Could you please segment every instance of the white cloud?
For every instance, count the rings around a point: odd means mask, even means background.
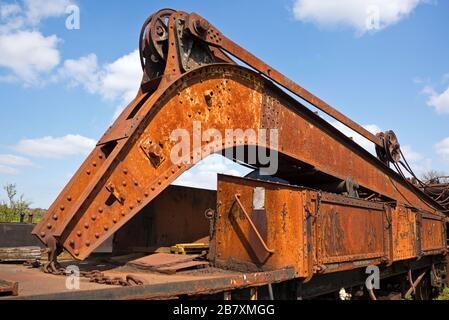
[[[437,93],[433,88],[429,87],[425,87],[423,91],[424,93],[429,95],[429,98],[427,102],[427,105],[434,108],[439,114],[449,114],[449,88],[447,88],[444,92],[440,93]]]
[[[13,175],[20,173],[17,167],[34,166],[34,165],[29,159],[22,157],[14,155],[8,154],[0,154],[0,174],[4,174]]]
[[[57,48],[58,38],[55,36],[44,37],[40,32],[34,31],[17,31],[17,32],[6,34],[0,34],[0,65],[11,70],[16,77],[28,84],[36,82],[38,75],[41,73],[50,71],[59,64],[60,59],[60,55]]]
[[[15,147],[16,151],[32,156],[46,158],[60,158],[75,155],[87,155],[95,146],[97,141],[78,135],[67,135],[63,137],[52,137],[50,136],[42,138],[21,140]]]
[[[58,17],[64,15],[67,7],[73,4],[74,2],[70,0],[25,0],[25,9],[27,22],[33,25],[40,23],[40,21],[46,18],[53,17]]]
[[[449,161],[449,137],[436,144],[436,146],[435,146],[437,154],[441,156],[444,160]]]
[[[0,74],[0,81],[4,82],[21,81],[26,85],[38,85],[39,75],[47,73],[54,69],[60,63],[60,54],[57,46],[60,40],[56,35],[45,35],[39,31],[38,27],[41,20],[52,17],[59,17],[65,14],[66,7],[74,3],[72,0],[24,0],[24,1],[13,3],[0,3],[0,67],[7,70],[5,74]]]
[[[373,30],[380,30],[398,22],[409,15],[419,4],[429,2],[425,0],[328,0],[324,1],[310,0],[296,0],[293,7],[294,17],[298,20],[306,22],[311,22],[323,27],[348,26],[354,29],[360,34]]]
[[[197,164],[197,165],[177,179],[173,184],[178,185],[212,190],[216,190],[217,186],[217,174],[224,174],[238,176],[243,176],[252,171],[239,165],[220,155],[212,155],[207,158]]]
[[[117,114],[136,96],[142,77],[142,71],[140,63],[138,49],[124,56],[109,64],[99,66],[96,54],[90,54],[75,60],[66,60],[63,66],[59,71],[59,77],[68,80],[70,86],[80,86],[92,94],[98,94],[107,100],[120,102],[122,104],[117,110]]]

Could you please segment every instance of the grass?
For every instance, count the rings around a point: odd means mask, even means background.
[[[440,300],[449,301],[449,288],[447,287],[445,287],[445,289],[443,291],[435,300]]]

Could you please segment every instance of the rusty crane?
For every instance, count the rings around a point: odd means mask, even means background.
[[[279,170],[273,175],[282,182],[268,181],[257,176],[242,178],[219,176],[216,206],[208,211],[211,219],[209,262],[216,267],[257,271],[292,268],[295,279],[306,282],[312,278],[372,265],[391,265],[403,261],[415,261],[429,256],[431,260],[428,266],[444,268],[444,257],[447,252],[446,220],[449,204],[406,179],[399,166],[412,170],[403,160],[398,140],[393,131],[374,135],[329,105],[229,39],[205,19],[196,14],[164,9],[152,15],[144,24],[140,38],[140,51],[144,78],[136,97],[107,131],[51,207],[46,216],[32,232],[49,248],[50,261],[45,267],[48,272],[57,269],[57,255],[65,250],[78,260],[84,260],[104,241],[122,228],[149,205],[182,174],[203,158],[209,148],[220,152],[241,147],[248,152],[254,143],[266,148],[265,143],[235,138],[225,142],[212,139],[205,140],[188,154],[188,161],[172,163],[170,153],[177,143],[169,135],[178,128],[185,128],[193,135],[193,121],[200,122],[204,130],[213,129],[225,136],[226,129],[277,129],[278,135]],[[376,145],[377,157],[373,156],[308,108],[306,102],[355,131]]]

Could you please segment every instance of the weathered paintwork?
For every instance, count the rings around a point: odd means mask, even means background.
[[[404,260],[418,259],[425,255],[442,255],[447,252],[444,234],[445,220],[440,216],[431,215],[400,206],[393,208],[387,204],[379,203],[277,183],[220,175],[218,183],[218,210],[215,222],[214,235],[211,244],[210,260],[217,266],[231,269],[256,271],[273,270],[288,266],[293,268],[297,277],[309,279],[315,274],[336,272],[348,269],[348,264],[355,268],[367,265],[388,264]],[[246,211],[272,253],[262,247],[243,211]]]

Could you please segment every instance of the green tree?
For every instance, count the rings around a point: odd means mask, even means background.
[[[24,195],[22,195],[16,200],[17,192],[17,188],[15,184],[5,184],[4,189],[8,198],[8,203],[4,203],[4,202],[0,204],[0,221],[7,222],[16,222],[20,221],[20,213],[25,213],[25,214],[29,212],[31,203],[25,200]]]

